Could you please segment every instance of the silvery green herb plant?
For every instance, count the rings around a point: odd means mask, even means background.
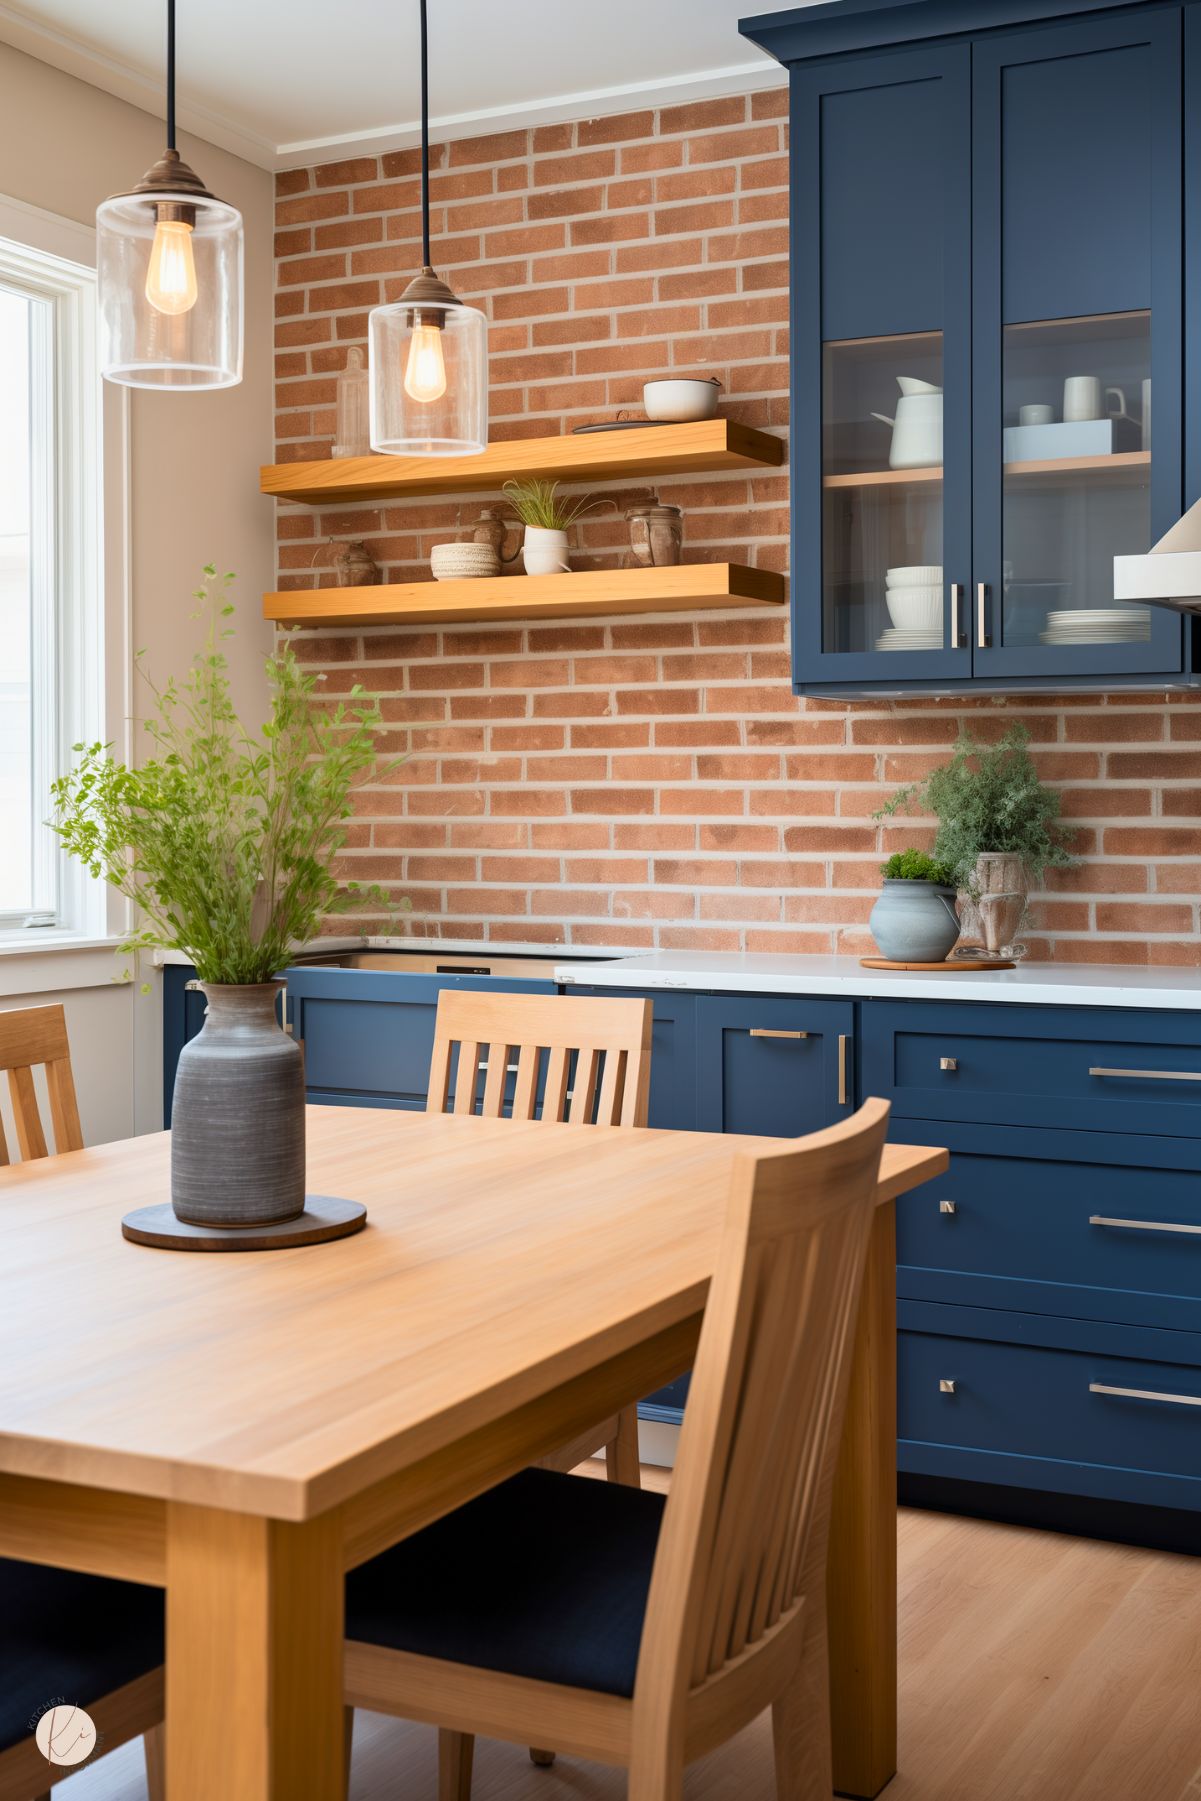
[[[136,768],[115,760],[107,744],[75,745],[76,765],[54,783],[51,825],[69,854],[136,904],[137,921],[120,948],[130,954],[160,947],[184,952],[206,984],[264,983],[285,966],[295,945],[316,936],[323,918],[369,905],[391,915],[395,908],[381,888],[340,882],[333,872],[353,808],[353,792],[377,767],[374,733],[381,721],[378,706],[357,686],[331,706],[319,700],[319,677],[305,671],[286,640],[266,659],[270,714],[257,736],[244,729],[234,709],[223,642],[233,635],[228,590],[234,578],[209,565],[194,596],[208,621],[206,638],[184,677],[157,687],[138,654],[137,667],[153,698],[155,715],[142,721],[152,753]]]

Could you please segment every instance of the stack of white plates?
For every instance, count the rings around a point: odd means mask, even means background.
[[[1150,636],[1150,619],[1146,609],[1129,606],[1116,606],[1109,608],[1083,608],[1048,612],[1046,629],[1039,634],[1041,642],[1048,645],[1112,644],[1148,641]]]
[[[876,640],[875,649],[879,651],[891,651],[937,649],[943,648],[943,633],[941,626],[936,629],[909,629],[887,628]]]

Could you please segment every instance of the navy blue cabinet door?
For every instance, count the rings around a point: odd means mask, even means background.
[[[972,670],[965,609],[971,562],[970,161],[970,49],[962,44],[897,51],[793,69],[791,77],[793,495],[792,563],[794,680],[800,688],[862,682],[969,681]]]
[[[696,1031],[698,1117],[706,1130],[786,1137],[808,1134],[847,1116],[854,1109],[853,1003],[823,1000],[738,997],[700,997],[697,1002]]]
[[[170,1127],[175,1078],[179,1055],[185,1043],[199,1032],[202,1026],[206,1007],[205,998],[198,988],[189,985],[195,983],[195,970],[192,966],[165,965],[162,972],[163,1030],[163,1128]]]
[[[426,1100],[438,994],[446,988],[517,993],[556,993],[554,983],[496,978],[416,975],[331,968],[298,968],[287,971],[289,1017],[305,1051],[307,1096],[310,1102],[423,1110]]]
[[[636,998],[650,998],[654,1005],[648,1125],[655,1129],[698,1130],[696,1106],[696,1057],[694,1037],[696,1000],[692,994],[649,991]],[[566,992],[610,998],[631,992],[626,989],[573,987]]]
[[[1183,667],[1184,632],[1179,617],[1163,608],[1113,608],[1112,558],[1145,551],[1179,516],[1182,506],[1182,263],[1181,14],[1177,8],[1132,8],[1129,13],[983,39],[972,50],[974,520],[973,672],[976,679],[1126,675],[1148,670],[1177,675]]]

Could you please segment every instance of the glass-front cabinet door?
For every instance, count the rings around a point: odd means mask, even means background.
[[[1180,18],[1171,11],[1141,13],[989,40],[973,48],[974,564],[970,627],[975,678],[1049,678],[1180,670],[1183,627],[1177,614],[1114,600],[1113,556],[1145,552],[1181,513]]]
[[[971,576],[971,462],[969,50],[961,45],[901,52],[793,71],[794,245],[820,244],[820,256],[793,255],[794,464],[792,597],[796,679],[802,684],[964,682],[972,675],[967,595]]]

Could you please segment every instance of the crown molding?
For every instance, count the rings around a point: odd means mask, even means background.
[[[541,99],[432,117],[431,132],[437,141],[449,141],[777,87],[787,81],[785,70],[761,53],[755,59],[692,74],[565,93]],[[182,129],[253,164],[271,171],[412,147],[420,141],[419,120],[383,124],[344,134],[304,138],[277,144],[235,120],[180,95],[179,122]],[[129,64],[34,17],[9,0],[0,0],[0,41],[161,119],[163,112],[163,74]]]

